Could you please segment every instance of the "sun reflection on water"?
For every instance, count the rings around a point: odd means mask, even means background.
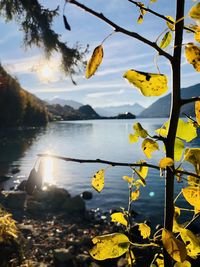
[[[52,158],[48,157],[47,157],[43,159],[43,167],[44,165],[43,174],[43,182],[44,186],[45,184],[49,184],[50,185],[55,184],[54,169],[54,162]]]

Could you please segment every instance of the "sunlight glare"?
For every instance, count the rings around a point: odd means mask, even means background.
[[[50,185],[54,184],[54,177],[53,172],[54,170],[53,165],[54,163],[52,158],[48,158],[48,157],[44,159],[44,172],[43,183],[46,184],[50,184]]]
[[[40,78],[44,81],[49,81],[51,80],[53,76],[53,72],[51,67],[48,65],[44,65],[40,68],[39,72]]]

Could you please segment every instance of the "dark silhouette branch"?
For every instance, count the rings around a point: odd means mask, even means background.
[[[89,13],[100,19],[112,27],[113,27],[116,32],[119,32],[126,35],[134,38],[150,46],[156,50],[159,54],[165,57],[170,61],[172,61],[172,56],[160,48],[155,42],[151,42],[151,41],[147,39],[135,32],[132,32],[123,28],[112,21],[106,17],[101,13],[99,13],[91,9],[75,0],[68,0],[68,2],[75,5]]]
[[[149,164],[145,162],[141,163],[137,163],[119,162],[110,161],[98,159],[80,159],[67,157],[59,156],[51,154],[46,153],[42,153],[37,155],[39,157],[48,157],[57,159],[69,162],[86,163],[92,163],[105,164],[110,165],[114,167],[116,166],[127,167],[143,167],[141,166],[147,167],[161,171],[160,170],[159,166],[151,164]],[[200,179],[200,175],[198,175],[194,173],[181,170],[178,170],[174,169],[174,174],[189,175],[197,178]]]
[[[182,99],[181,102],[182,107],[183,105],[197,101],[200,101],[200,96],[196,97],[194,97],[187,99]]]
[[[172,23],[170,24],[174,24],[174,22],[170,20],[170,19],[163,15],[151,9],[141,5],[139,2],[132,0],[127,0],[130,2],[134,4],[141,9],[146,11],[166,21],[167,22]],[[189,28],[184,26],[184,29],[193,33],[195,33],[195,31]]]

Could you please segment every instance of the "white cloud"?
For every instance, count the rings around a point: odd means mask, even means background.
[[[120,95],[124,93],[124,90],[118,90],[120,91],[116,91],[102,92],[98,92],[89,94],[88,93],[86,97],[91,98],[97,98],[106,96],[110,96],[115,95],[113,96],[118,95]]]

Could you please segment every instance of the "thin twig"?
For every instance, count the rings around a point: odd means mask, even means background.
[[[200,96],[196,97],[194,97],[187,99],[183,99],[181,100],[181,104],[182,106],[189,103],[197,101],[200,101]]]
[[[134,4],[141,9],[142,9],[162,19],[172,24],[174,24],[174,22],[170,20],[170,19],[163,15],[159,13],[158,13],[151,9],[141,5],[139,2],[131,0],[127,0],[130,2]],[[195,33],[195,31],[189,28],[184,26],[184,29],[189,31],[193,33]],[[177,20],[176,24],[178,22]]]
[[[68,2],[75,5],[89,13],[97,17],[112,27],[113,27],[116,32],[119,32],[126,35],[134,38],[150,46],[156,50],[157,52],[158,50],[159,55],[161,55],[165,57],[170,61],[172,61],[172,56],[163,50],[154,42],[152,42],[144,37],[135,32],[132,32],[123,28],[112,21],[106,17],[101,13],[99,13],[91,9],[75,0],[69,0]]]
[[[51,154],[45,153],[40,153],[42,154],[37,154],[38,157],[48,157],[63,160],[68,162],[87,163],[106,164],[115,167],[115,166],[128,167],[143,167],[141,166],[147,167],[161,171],[160,170],[160,168],[158,166],[144,162],[142,163],[137,163],[119,162],[110,161],[98,159],[80,159],[67,157],[59,156]],[[190,175],[192,176],[200,179],[200,175],[198,175],[194,173],[181,170],[176,170],[175,168],[174,173],[175,174],[179,174]]]

